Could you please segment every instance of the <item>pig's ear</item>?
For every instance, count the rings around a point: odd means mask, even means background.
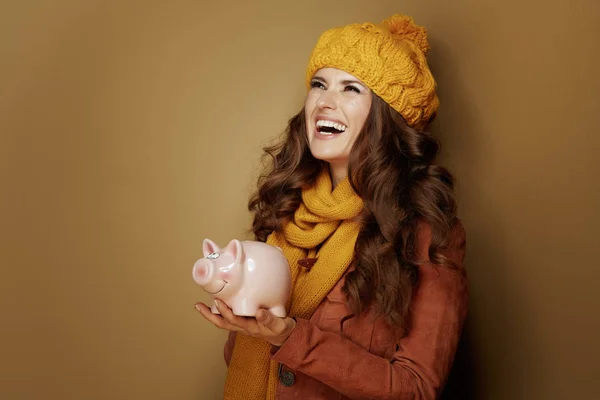
[[[205,258],[211,253],[220,252],[220,248],[212,241],[210,239],[206,238],[203,242],[203,255]]]
[[[244,261],[244,251],[241,243],[239,240],[233,239],[227,246],[225,251],[231,254],[233,257],[236,264],[245,262]]]

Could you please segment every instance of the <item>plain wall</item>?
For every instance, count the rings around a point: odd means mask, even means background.
[[[223,245],[233,238],[243,238],[251,220],[245,205],[254,186],[262,147],[283,131],[287,120],[303,106],[304,72],[310,51],[322,30],[352,22],[379,21],[396,12],[407,13],[428,28],[432,47],[430,62],[438,81],[442,107],[432,128],[444,144],[441,161],[456,173],[460,213],[468,230],[468,270],[471,281],[470,315],[449,390],[479,399],[553,399],[600,398],[596,375],[600,372],[599,282],[600,192],[598,163],[600,10],[598,0],[520,1],[279,1],[245,2],[56,0],[52,2],[27,0],[0,5],[0,399],[219,399],[226,371],[221,353],[226,334],[208,325],[193,309],[194,301],[208,300],[191,278],[192,263],[201,256],[201,239],[208,237]]]

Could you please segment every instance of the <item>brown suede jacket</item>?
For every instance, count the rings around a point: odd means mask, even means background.
[[[406,335],[386,323],[384,317],[375,317],[370,308],[358,317],[354,317],[347,305],[342,289],[345,279],[341,279],[322,302],[309,320],[297,319],[297,325],[281,348],[274,348],[272,358],[280,363],[281,369],[276,398],[280,400],[297,399],[325,400],[344,399],[435,399],[440,395],[449,373],[467,312],[468,292],[468,283],[463,263],[465,252],[465,231],[460,223],[454,231],[451,247],[442,254],[455,263],[458,269],[452,269],[446,266],[436,266],[429,262],[428,251],[430,240],[430,229],[424,225],[420,230],[418,244],[419,258],[426,261],[419,267],[419,283],[415,290],[411,305],[411,326]],[[229,364],[236,334],[230,333],[224,349],[225,362]]]

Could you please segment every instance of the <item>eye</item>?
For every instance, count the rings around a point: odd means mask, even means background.
[[[317,80],[312,80],[314,81],[311,81],[310,87],[313,88],[325,89],[325,87],[323,83]]]
[[[361,92],[361,91],[358,87],[351,85],[349,85],[345,87],[345,91],[353,91],[360,94]]]

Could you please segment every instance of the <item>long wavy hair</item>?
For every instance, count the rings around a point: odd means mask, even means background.
[[[363,127],[352,148],[349,159],[349,176],[352,187],[364,202],[364,208],[360,216],[361,228],[355,247],[355,269],[347,274],[343,289],[351,309],[356,316],[370,306],[375,306],[377,314],[385,316],[390,324],[406,329],[409,322],[409,306],[414,288],[418,280],[418,265],[416,244],[419,222],[424,221],[431,227],[430,260],[437,265],[447,261],[440,251],[448,246],[447,240],[456,220],[456,206],[453,190],[453,178],[448,170],[434,163],[439,150],[439,142],[428,133],[408,126],[403,117],[374,93],[371,109]],[[252,230],[257,240],[265,242],[271,232],[281,230],[285,222],[291,218],[301,202],[302,189],[311,186],[326,163],[313,157],[310,151],[306,131],[305,109],[290,119],[282,140],[278,143],[264,148],[264,157],[268,161],[258,183],[258,189],[249,200],[248,207],[253,214]]]

